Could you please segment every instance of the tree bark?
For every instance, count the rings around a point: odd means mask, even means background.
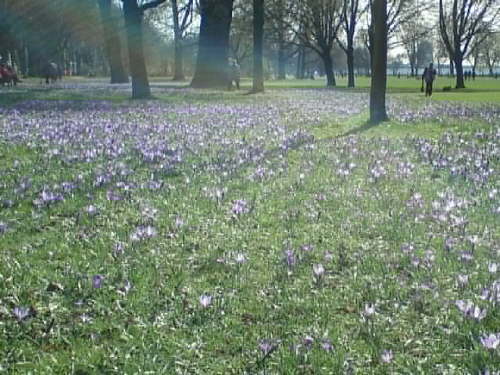
[[[179,12],[177,0],[171,0],[173,16],[174,32],[174,51],[175,55],[174,60],[174,74],[173,81],[181,81],[185,79],[184,75],[183,62],[183,48],[181,31],[179,21]]]
[[[129,82],[128,76],[124,68],[121,53],[121,44],[116,25],[116,21],[112,16],[112,11],[111,0],[98,0],[99,9],[101,18],[104,41],[104,47],[110,70],[110,84],[127,83]]]
[[[411,77],[414,77],[416,74],[416,55],[413,51],[410,56],[410,53],[409,56],[410,74]]]
[[[355,88],[354,59],[354,37],[358,18],[360,14],[359,11],[359,0],[343,0],[342,15],[343,20],[341,24],[344,32],[346,35],[346,42],[345,46],[339,42],[346,55],[347,63],[348,79],[347,88]]]
[[[174,75],[173,80],[176,81],[181,81],[185,80],[184,71],[184,47],[180,38],[176,37],[175,36],[174,45],[175,54],[174,63]]]
[[[456,76],[456,84],[455,89],[465,88],[463,72],[463,60],[461,55],[459,54],[455,54],[454,64],[455,68]]]
[[[303,48],[301,47],[300,46],[297,54],[296,71],[295,78],[298,79],[304,79],[303,74],[301,74],[302,69],[302,62],[304,58],[303,53]]]
[[[200,0],[201,19],[200,28],[198,54],[195,74],[190,86],[197,88],[226,88],[228,83],[228,56],[230,29],[232,20],[233,0]]]
[[[386,92],[387,74],[387,0],[374,0],[371,8],[373,29],[373,43],[372,76],[370,94],[370,123],[377,124],[388,119],[385,101]]]
[[[348,78],[348,82],[347,87],[350,88],[354,88],[355,86],[354,62],[354,48],[353,41],[348,41],[346,54],[347,60]]]
[[[142,18],[143,12],[139,7],[136,0],[123,0],[123,6],[128,47],[129,63],[132,79],[132,99],[142,99],[151,97],[151,93],[148,80],[143,48],[142,25]]]
[[[333,68],[333,61],[331,56],[330,53],[326,53],[321,56],[322,58],[327,78],[327,87],[334,87],[336,86],[336,82],[334,73]]]
[[[264,0],[253,0],[253,86],[252,91],[256,93],[264,91],[264,81],[263,58],[263,45],[264,23]]]

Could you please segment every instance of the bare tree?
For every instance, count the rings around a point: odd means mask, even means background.
[[[468,54],[466,58],[472,65],[472,71],[475,77],[476,73],[476,69],[478,65],[481,58],[482,50],[482,45],[485,44],[487,37],[485,38],[476,38],[473,43],[472,43]]]
[[[416,73],[418,76],[418,68],[423,68],[433,61],[434,51],[434,46],[431,40],[425,39],[422,38],[418,43],[417,47],[416,60]]]
[[[439,0],[439,24],[440,34],[450,56],[452,57],[456,73],[456,88],[465,88],[463,70],[463,61],[466,57],[473,42],[478,39],[480,40],[486,38],[490,29],[498,14],[497,0],[455,0],[449,1]]]
[[[424,25],[420,17],[414,17],[399,25],[398,32],[398,38],[406,53],[410,67],[410,72],[411,76],[417,75],[417,62],[419,42],[431,32],[431,24]]]
[[[277,78],[281,80],[286,79],[286,66],[289,60],[298,53],[300,46],[297,45],[297,38],[293,30],[293,26],[296,21],[293,16],[293,9],[296,4],[288,0],[267,0],[265,9],[266,15],[266,41],[276,49],[277,61]]]
[[[264,91],[264,82],[263,59],[264,13],[264,0],[253,0],[253,41],[254,45],[253,52],[253,86],[252,91],[255,93]]]
[[[341,12],[342,7],[341,0],[306,0],[298,4],[295,11],[297,22],[299,26],[295,28],[295,32],[302,44],[316,52],[323,62],[327,79],[327,86],[332,87],[336,86],[333,65],[332,52],[334,44],[337,39],[339,29],[342,21]]]
[[[387,64],[388,32],[387,22],[388,18],[387,11],[387,0],[374,0],[371,7],[372,25],[372,77],[370,93],[370,123],[377,124],[388,119],[385,102],[387,75]]]
[[[175,0],[171,0],[172,16],[173,20],[174,42],[175,57],[174,68],[174,74],[173,81],[181,81],[185,79],[184,74],[183,62],[184,60],[184,40],[186,32],[192,23],[193,20],[194,0],[187,0],[183,1]]]
[[[500,63],[500,34],[496,33],[491,33],[486,39],[484,43],[481,45],[482,57],[487,67],[488,67],[489,75],[492,76],[494,75],[494,69],[497,64]]]
[[[424,12],[430,8],[430,3],[423,0],[419,3],[415,0],[387,0],[386,11],[386,24],[387,30],[388,46],[396,34],[396,31],[400,29],[400,27],[422,16],[422,12]],[[374,18],[370,18],[366,36],[364,39],[366,46],[370,52],[370,57],[373,58],[373,27],[372,23]],[[373,5],[373,0],[368,0],[368,4],[369,8]],[[401,42],[394,40],[391,45],[397,45]]]
[[[343,32],[345,35],[345,41],[337,37],[337,40],[339,45],[345,53],[347,58],[348,82],[347,87],[355,87],[354,66],[354,38],[359,18],[365,11],[367,7],[360,7],[360,0],[343,0],[342,11],[342,20],[341,25]]]
[[[253,39],[248,37],[253,33],[253,4],[248,2],[238,1],[234,6],[231,26],[230,39],[230,55],[241,65],[246,59],[252,55],[253,43]]]

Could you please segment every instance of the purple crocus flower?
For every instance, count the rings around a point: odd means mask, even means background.
[[[285,250],[285,261],[288,267],[293,267],[296,263],[296,258],[294,253],[293,250],[289,249],[287,250]]]
[[[384,363],[389,363],[393,361],[394,356],[392,350],[384,350],[381,355],[381,361]]]
[[[480,341],[481,343],[485,348],[494,350],[499,346],[500,342],[500,333],[494,334],[495,333],[491,333],[488,335],[484,335],[480,337]]]
[[[325,270],[324,266],[320,263],[313,265],[313,272],[316,277],[316,278],[320,278],[324,275],[325,271]]]
[[[211,305],[212,301],[212,296],[204,294],[200,296],[199,299],[200,304],[205,308],[209,307]]]
[[[104,279],[104,277],[105,276],[97,274],[99,275],[94,275],[92,279],[92,287],[96,289],[98,289],[102,287],[102,283]]]
[[[311,336],[308,335],[304,337],[303,341],[304,347],[308,350],[310,350],[311,349],[314,342],[314,338]]]
[[[468,284],[469,280],[469,275],[465,274],[459,274],[457,277],[459,285],[463,287]]]
[[[474,305],[470,300],[457,300],[455,303],[457,307],[466,317],[474,319],[478,321],[483,320],[487,313],[487,309],[482,309],[478,306]]]
[[[114,244],[113,250],[113,254],[114,256],[118,256],[124,253],[125,249],[125,245],[122,243],[118,242]]]
[[[367,303],[369,304],[365,304],[364,310],[363,312],[363,316],[367,318],[368,318],[374,315],[375,313],[375,305],[371,303]]]
[[[245,254],[241,253],[237,253],[236,255],[235,253],[235,260],[237,264],[242,264],[246,262],[247,260],[247,258]]]
[[[231,209],[231,212],[236,215],[239,215],[250,212],[249,211],[248,204],[246,200],[240,199],[241,200],[237,200],[233,201],[233,205]]]
[[[154,227],[147,225],[149,226],[141,226],[137,227],[135,231],[130,235],[130,239],[135,242],[155,237],[157,235],[157,231]]]
[[[87,214],[92,216],[97,214],[98,212],[98,211],[97,207],[91,204],[91,205],[88,206],[84,208],[84,210]]]
[[[106,196],[109,201],[119,201],[125,199],[121,195],[112,190],[108,190],[106,193]]]
[[[24,320],[25,320],[31,316],[31,309],[26,307],[22,307],[18,306],[20,307],[15,307],[12,312],[15,318],[20,322]]]
[[[259,348],[265,356],[266,356],[273,352],[277,347],[277,342],[274,340],[267,339],[263,339],[259,341]]]
[[[327,262],[331,262],[333,259],[333,254],[329,251],[325,251],[324,256],[324,260]]]
[[[328,339],[323,339],[321,343],[321,348],[326,352],[330,352],[334,350],[333,346],[330,340]]]
[[[79,317],[82,322],[86,324],[86,323],[90,323],[92,320],[91,316],[87,315],[89,314],[84,313],[79,316]]]
[[[489,263],[488,265],[488,269],[489,273],[492,273],[493,274],[497,272],[498,268],[498,267],[497,263]],[[1,234],[1,229],[0,232]]]
[[[175,224],[176,228],[178,228],[182,227],[185,223],[183,219],[179,216],[177,216],[175,220]]]
[[[305,252],[311,252],[313,250],[313,246],[309,244],[305,244],[301,246],[301,250]]]
[[[0,234],[1,234],[5,233],[8,229],[8,225],[5,223],[1,221],[0,222]]]

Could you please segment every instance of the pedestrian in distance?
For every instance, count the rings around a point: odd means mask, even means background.
[[[424,81],[425,83],[425,97],[429,96],[430,97],[432,95],[433,85],[437,72],[436,71],[433,67],[433,63],[430,63],[428,67],[425,68],[423,73],[422,76],[422,90],[424,86]]]

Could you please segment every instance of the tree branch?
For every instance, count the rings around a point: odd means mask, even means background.
[[[150,2],[142,5],[138,8],[143,12],[148,9],[154,8],[160,5],[165,2],[167,1],[165,0],[154,0]]]

